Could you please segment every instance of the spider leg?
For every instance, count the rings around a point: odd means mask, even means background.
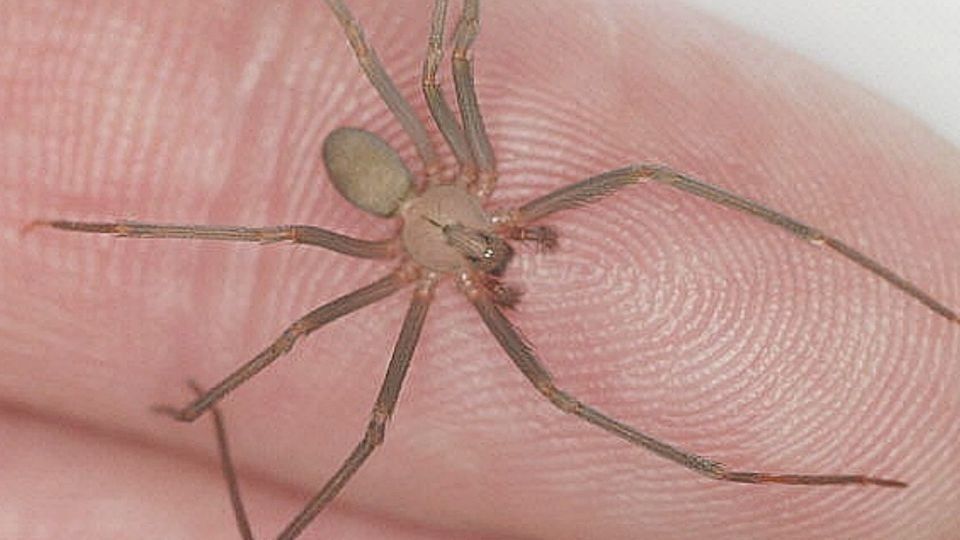
[[[532,200],[515,209],[507,210],[499,213],[497,220],[510,227],[524,227],[552,214],[561,211],[580,207],[597,201],[624,187],[642,182],[644,178],[632,167],[625,167],[596,175],[576,183],[565,186]]]
[[[361,27],[341,0],[325,0],[340,23],[362,69],[370,82],[413,141],[424,166],[425,175],[429,178],[433,176],[440,168],[435,151],[425,128],[413,111],[408,102],[404,99],[383,67],[374,49],[367,44]]]
[[[432,296],[435,282],[427,278],[421,282],[416,289],[408,309],[383,382],[378,395],[368,424],[362,439],[337,471],[289,524],[279,536],[279,540],[291,540],[300,534],[304,529],[342,489],[383,440],[387,422],[394,412],[404,378],[408,370],[415,347],[418,341]]]
[[[425,99],[431,114],[438,128],[457,159],[460,169],[458,181],[472,182],[476,166],[464,134],[454,114],[442,93],[437,77],[438,68],[443,56],[443,34],[448,2],[444,0],[435,0],[433,10],[431,27],[422,74],[422,87]]]
[[[301,244],[317,246],[353,257],[370,259],[393,258],[396,254],[396,248],[394,239],[372,241],[354,238],[318,227],[301,225],[287,225],[257,228],[237,226],[222,226],[175,224],[154,224],[130,221],[108,222],[92,222],[57,220],[42,221],[31,222],[24,230],[28,231],[38,226],[44,226],[67,231],[102,234],[112,234],[119,237],[150,238],[167,238],[271,243],[285,241]]]
[[[212,416],[217,443],[222,475],[227,483],[228,490],[238,529],[244,540],[254,540],[248,517],[242,499],[239,488],[239,484],[230,452],[223,415],[215,404],[209,409]],[[187,383],[199,398],[206,392],[195,382],[191,380]]]
[[[538,359],[530,345],[526,343],[511,322],[503,314],[485,290],[469,279],[461,279],[461,287],[474,305],[485,324],[514,363],[539,392],[561,411],[572,414],[621,438],[705,476],[718,480],[742,483],[771,483],[801,485],[832,485],[847,484],[874,485],[886,487],[906,487],[905,483],[895,480],[858,475],[828,475],[780,474],[746,471],[731,471],[721,463],[678,448],[639,431],[579,401],[555,385],[551,375]]]
[[[401,268],[379,280],[336,299],[315,309],[288,326],[277,339],[265,349],[220,382],[182,409],[163,405],[154,407],[154,411],[170,416],[179,421],[189,422],[194,420],[226,395],[291,349],[298,339],[339,318],[378,301],[397,291],[412,280]]]
[[[497,174],[494,154],[486,133],[475,90],[472,59],[470,57],[470,50],[479,30],[479,0],[464,0],[460,18],[456,26],[453,38],[452,66],[457,98],[465,134],[476,164],[478,175],[474,189],[479,197],[488,197],[495,187]]]
[[[505,233],[510,238],[522,242],[532,242],[540,252],[549,252],[555,250],[558,244],[558,233],[553,227],[540,225],[538,226],[514,227],[508,227]]]
[[[653,164],[640,164],[609,171],[559,189],[531,201],[517,208],[500,213],[495,219],[499,226],[509,229],[525,227],[529,224],[561,210],[571,209],[594,202],[626,186],[652,181],[674,188],[731,209],[757,217],[815,245],[826,247],[872,273],[921,303],[934,312],[951,322],[960,323],[960,315],[931,296],[916,285],[870,257],[832,236],[750,199],[725,190],[664,166]]]

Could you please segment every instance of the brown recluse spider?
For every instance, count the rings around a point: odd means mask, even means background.
[[[542,396],[561,410],[706,477],[721,481],[757,484],[907,486],[904,481],[858,474],[773,473],[731,469],[722,463],[673,446],[606,415],[556,386],[549,371],[503,311],[519,303],[520,291],[501,281],[513,254],[510,241],[528,242],[548,252],[556,246],[557,231],[538,222],[556,213],[583,207],[632,185],[655,182],[760,219],[817,246],[821,246],[853,262],[929,308],[935,314],[956,324],[959,315],[918,287],[843,241],[765,206],[662,165],[643,163],[605,172],[554,191],[516,207],[488,211],[485,204],[497,183],[497,164],[485,130],[474,87],[471,48],[479,29],[479,0],[465,0],[452,37],[452,69],[459,119],[443,94],[436,75],[443,53],[447,0],[435,0],[422,75],[422,90],[433,120],[459,165],[453,175],[446,175],[424,126],[398,91],[342,0],[325,0],[344,30],[364,73],[415,145],[425,176],[417,181],[395,151],[376,134],[356,128],[336,128],[323,143],[323,160],[331,182],[352,205],[380,217],[401,220],[397,236],[381,240],[357,239],[315,226],[289,225],[257,228],[253,227],[47,220],[30,224],[77,232],[114,234],[122,237],[202,239],[232,241],[275,242],[283,241],[316,246],[356,258],[396,260],[395,269],[376,281],[322,305],[290,324],[272,344],[207,391],[192,383],[198,397],[182,409],[164,406],[155,409],[187,423],[210,411],[214,417],[222,463],[241,534],[252,539],[228,452],[225,431],[216,404],[225,396],[291,349],[300,338],[339,318],[409,287],[414,291],[363,438],[328,481],[278,536],[282,539],[295,539],[341,490],[383,440],[387,421],[392,416],[437,284],[444,279],[453,279],[509,358]]]

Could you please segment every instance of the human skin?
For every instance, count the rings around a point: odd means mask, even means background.
[[[907,481],[909,488],[757,486],[710,481],[552,409],[512,365],[450,283],[439,289],[385,443],[303,538],[551,538],[945,538],[960,525],[960,328],[847,261],[758,221],[662,187],[639,185],[598,204],[551,217],[562,238],[554,255],[523,248],[505,277],[527,291],[519,308],[509,313],[564,388],[583,400],[655,436],[746,471],[871,474]],[[37,218],[263,225],[301,222],[372,239],[388,236],[397,224],[364,215],[342,200],[325,178],[318,155],[324,134],[349,124],[379,132],[414,164],[413,148],[365,81],[333,17],[318,0],[269,3],[124,2],[0,3],[0,188],[0,538],[237,538],[206,418],[187,426],[149,412],[150,405],[188,403],[188,377],[210,386],[262,349],[300,314],[388,273],[392,263],[361,261],[307,247],[117,239],[22,227]],[[686,10],[668,5],[542,1],[484,3],[476,59],[479,98],[502,174],[492,206],[518,203],[589,175],[639,161],[659,161],[777,208],[850,242],[953,307],[960,306],[960,153],[907,114],[806,61]],[[315,333],[222,403],[258,538],[272,538],[334,470],[360,437],[410,294],[405,291]],[[349,3],[402,90],[426,119],[417,86],[430,9],[427,2],[357,2]]]

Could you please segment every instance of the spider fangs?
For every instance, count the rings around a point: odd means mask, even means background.
[[[323,157],[330,179],[342,195],[360,209],[382,217],[399,217],[404,224],[399,237],[374,241],[352,238],[314,226],[288,225],[264,228],[154,224],[131,222],[100,223],[56,220],[33,223],[63,230],[146,238],[183,238],[265,242],[286,241],[317,246],[354,257],[401,260],[398,268],[383,278],[321,306],[292,323],[273,343],[211,389],[197,392],[197,398],[184,408],[160,407],[156,409],[182,421],[192,421],[208,410],[214,417],[223,466],[242,536],[252,538],[240,498],[217,405],[220,399],[292,348],[296,341],[324,325],[415,283],[413,296],[363,438],[333,476],[278,537],[294,539],[336,495],[383,440],[386,423],[393,412],[438,279],[452,275],[499,344],[535,389],[555,406],[622,439],[712,479],[732,482],[807,485],[847,484],[905,487],[904,481],[849,474],[786,474],[731,470],[723,464],[670,445],[600,412],[557,387],[549,372],[500,308],[514,306],[520,293],[499,281],[514,252],[506,240],[531,241],[548,250],[556,244],[556,231],[535,223],[549,215],[585,205],[628,186],[652,181],[760,219],[850,260],[952,322],[960,322],[959,315],[913,284],[842,241],[761,204],[658,164],[640,164],[609,171],[560,189],[515,208],[488,213],[482,203],[496,186],[496,165],[476,100],[470,50],[479,27],[479,0],[465,0],[452,40],[452,69],[460,118],[459,122],[440,90],[436,73],[441,59],[447,0],[435,0],[422,77],[423,92],[433,120],[457,159],[459,171],[452,183],[438,179],[439,163],[424,127],[386,73],[355,20],[341,0],[325,0],[343,28],[364,73],[415,144],[426,175],[420,186],[395,152],[375,134],[351,127],[334,130],[324,142]]]

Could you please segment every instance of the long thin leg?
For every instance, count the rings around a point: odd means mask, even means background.
[[[895,480],[858,475],[829,475],[779,474],[745,471],[731,471],[721,463],[680,449],[641,432],[630,426],[611,418],[603,413],[578,401],[555,385],[550,374],[537,358],[531,346],[527,344],[485,291],[474,282],[462,281],[461,286],[476,308],[485,324],[515,364],[540,393],[559,409],[583,419],[633,444],[643,447],[660,456],[713,479],[743,483],[770,483],[802,485],[853,484],[893,487],[906,487],[905,483]]]
[[[479,31],[479,0],[464,0],[462,11],[453,36],[452,67],[459,108],[466,137],[471,149],[478,171],[477,183],[474,190],[481,197],[488,197],[495,187],[497,177],[495,158],[485,128],[477,100],[470,49]]]
[[[189,422],[194,420],[235,388],[268,366],[276,359],[290,350],[298,339],[314,331],[328,323],[384,298],[395,292],[410,281],[410,277],[402,270],[398,270],[373,283],[338,298],[315,309],[288,326],[276,340],[256,356],[198,398],[182,409],[166,406],[157,406],[153,410],[168,415],[179,421]]]
[[[354,257],[372,259],[390,258],[395,256],[397,248],[394,239],[372,241],[354,238],[318,227],[299,225],[287,225],[258,228],[235,226],[221,226],[178,224],[155,224],[129,221],[111,222],[89,222],[58,220],[36,221],[27,226],[27,230],[41,225],[67,231],[103,234],[112,234],[119,237],[195,239],[268,243],[287,241],[299,244],[318,246],[336,252]]]
[[[226,481],[238,529],[244,540],[254,540],[248,517],[240,493],[239,484],[230,452],[224,420],[222,414],[217,406],[212,406],[210,410],[213,420],[219,455],[222,475]],[[190,381],[189,385],[199,398],[206,392],[194,381]]]
[[[434,285],[433,281],[425,280],[417,288],[404,319],[403,325],[382,385],[373,408],[371,416],[363,438],[337,471],[279,536],[279,540],[291,540],[300,534],[304,529],[342,489],[349,480],[378,446],[382,443],[387,422],[394,412],[402,384],[406,374],[425,319],[432,296]]]
[[[648,181],[657,182],[738,211],[755,216],[818,246],[825,246],[872,273],[923,304],[937,314],[954,323],[960,323],[960,315],[935,299],[916,285],[859,251],[826,233],[752,200],[735,194],[664,166],[652,164],[642,164],[609,171],[557,190],[497,216],[496,221],[508,229],[520,228],[559,211],[575,208],[596,201],[626,186]]]
[[[432,176],[439,168],[439,163],[424,126],[414,113],[408,102],[404,99],[383,67],[374,49],[367,44],[361,27],[341,0],[325,0],[340,23],[363,71],[371,83],[413,141],[423,164],[427,177]]]
[[[443,56],[443,38],[444,26],[446,18],[447,0],[435,0],[432,17],[431,30],[428,41],[426,58],[423,65],[422,80],[422,88],[428,107],[435,122],[457,159],[460,169],[460,178],[470,181],[475,173],[475,165],[472,154],[462,130],[453,112],[449,106],[441,90],[437,77],[438,68]]]

